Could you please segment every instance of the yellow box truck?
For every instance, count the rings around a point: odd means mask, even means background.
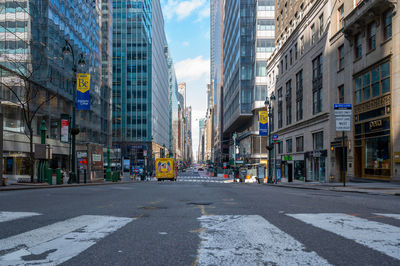
[[[165,180],[169,180],[176,181],[177,177],[177,173],[173,158],[157,158],[155,162],[155,169],[156,177],[158,181]]]

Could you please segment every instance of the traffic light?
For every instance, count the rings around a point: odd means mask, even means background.
[[[269,152],[270,151],[273,149],[273,145],[267,145],[266,148]]]

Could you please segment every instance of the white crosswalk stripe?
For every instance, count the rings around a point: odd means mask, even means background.
[[[306,223],[349,239],[378,251],[392,257],[400,260],[400,228],[394,226],[349,215],[337,213],[319,213],[317,214],[286,214],[292,217],[302,221]],[[389,213],[387,216],[390,217]]]
[[[0,222],[6,222],[23,218],[25,218],[40,215],[42,215],[41,214],[34,212],[0,212]]]
[[[103,238],[134,220],[133,218],[128,218],[108,216],[85,215],[59,222],[0,240],[0,254],[5,254],[0,257],[0,265],[24,265],[28,264],[43,265],[57,265],[66,261],[79,254]]]
[[[389,214],[377,213],[373,213],[376,215],[383,216],[396,219],[400,220],[400,214]]]
[[[327,261],[314,252],[307,252],[302,244],[289,235],[279,229],[260,216],[256,215],[226,215],[224,216],[203,216],[199,218],[201,225],[205,230],[200,234],[202,241],[199,252],[198,265],[330,265]]]
[[[220,177],[199,176],[186,175],[181,175],[180,177],[179,175],[177,181],[182,183],[184,182],[188,182],[207,183],[232,183],[233,181],[233,180]]]

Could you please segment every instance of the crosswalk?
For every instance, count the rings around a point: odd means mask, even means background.
[[[213,177],[202,175],[204,176],[197,175],[193,175],[187,174],[185,175],[179,175],[177,179],[177,182],[180,183],[215,183],[222,184],[229,183],[233,183],[233,180],[231,179],[220,177]]]
[[[259,215],[204,215],[197,219],[201,228],[198,232],[201,242],[198,247],[196,265],[330,265],[333,264],[316,251],[311,250],[303,243],[274,223]],[[72,259],[104,238],[137,219],[132,218],[98,215],[81,215],[11,236],[0,240],[0,265],[57,265]],[[400,227],[394,225],[400,220],[400,214],[384,213],[371,213],[376,217],[386,218],[380,222],[343,213],[286,213],[285,216],[326,232],[332,233],[338,236],[390,257],[400,263]],[[0,212],[0,223],[9,223],[19,219],[27,219],[44,214],[34,212]],[[391,224],[385,223],[386,219],[392,220]]]

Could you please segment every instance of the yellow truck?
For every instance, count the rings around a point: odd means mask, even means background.
[[[173,158],[157,158],[155,162],[155,170],[157,181],[166,180],[176,181],[177,177],[177,171]]]

